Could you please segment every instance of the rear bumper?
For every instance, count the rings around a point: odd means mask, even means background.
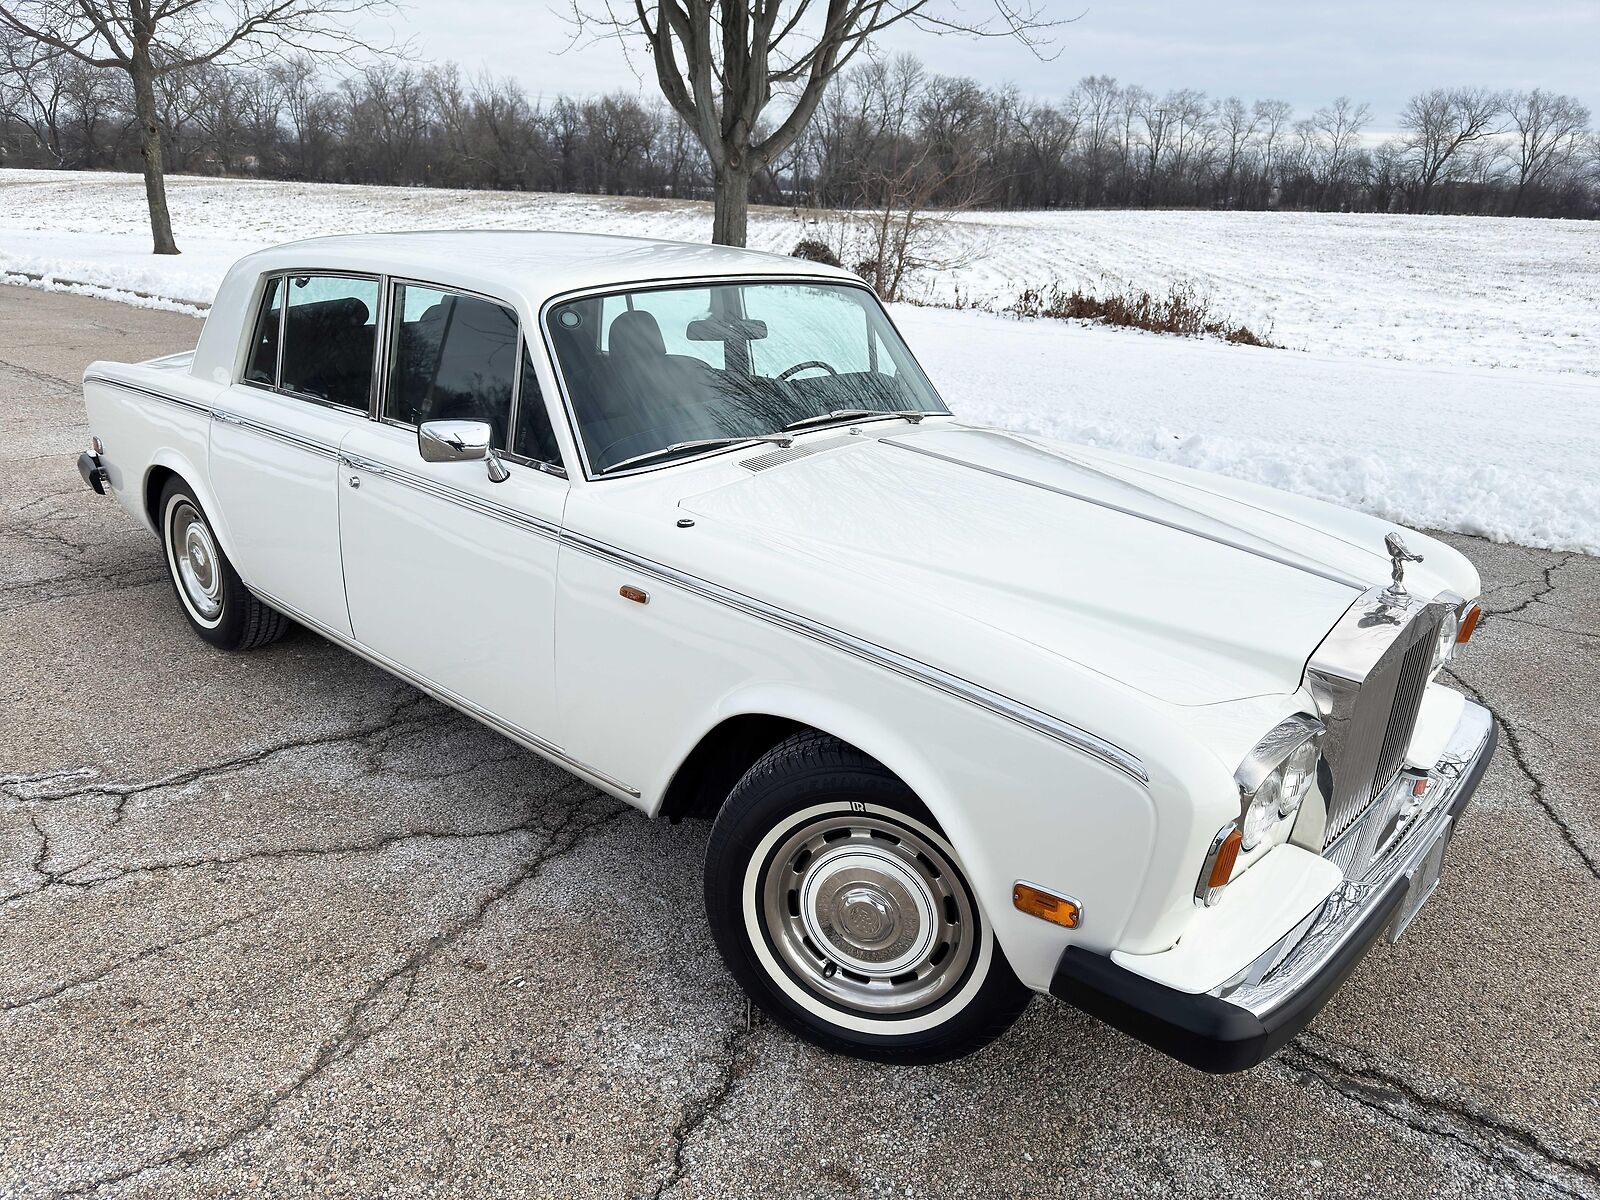
[[[1486,708],[1468,702],[1444,755],[1430,772],[1425,806],[1358,880],[1346,880],[1307,923],[1269,951],[1238,981],[1211,994],[1189,994],[1146,978],[1094,952],[1072,945],[1060,957],[1049,989],[1053,995],[1196,1068],[1220,1074],[1255,1067],[1289,1041],[1318,1014],[1402,908],[1413,886],[1424,887],[1432,882],[1418,874],[1466,806],[1486,770],[1498,739],[1494,723]]]
[[[98,494],[105,495],[109,475],[97,455],[90,451],[85,451],[78,456],[77,463],[79,472],[86,484]]]

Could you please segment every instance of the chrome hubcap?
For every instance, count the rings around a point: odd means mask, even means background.
[[[977,936],[974,911],[964,882],[940,844],[896,822],[869,814],[843,813],[818,817],[789,834],[770,858],[760,896],[767,929],[781,961],[806,987],[834,1003],[858,1011],[889,1015],[931,1005],[960,981],[971,961]]]
[[[187,602],[203,620],[214,620],[222,610],[222,581],[217,549],[210,530],[204,519],[192,504],[185,500],[173,505],[169,531],[171,552],[179,583]]]

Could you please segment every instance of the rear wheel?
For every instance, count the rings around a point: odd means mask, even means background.
[[[165,484],[159,503],[161,537],[173,586],[190,626],[204,641],[225,650],[246,650],[280,639],[290,626],[288,618],[267,605],[247,589],[224,553],[200,504],[189,485],[176,476]]]
[[[878,762],[830,736],[810,731],[792,736],[762,757],[735,787],[715,822],[707,857],[706,900],[712,931],[729,969],[763,1010],[802,1037],[831,1051],[903,1063],[939,1061],[964,1055],[988,1043],[1007,1029],[1032,996],[1007,965],[949,843],[909,788]]]

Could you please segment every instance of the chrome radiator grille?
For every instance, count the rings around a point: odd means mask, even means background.
[[[1395,780],[1402,767],[1427,684],[1444,605],[1410,600],[1403,605],[1357,606],[1314,657],[1309,676],[1329,732],[1324,748],[1333,780],[1323,842],[1325,852],[1360,819]]]

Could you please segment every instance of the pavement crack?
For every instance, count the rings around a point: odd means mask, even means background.
[[[0,358],[0,367],[16,372],[37,382],[59,389],[75,390],[79,385],[74,381]]]
[[[1372,1111],[1378,1112],[1425,1136],[1448,1139],[1466,1149],[1495,1169],[1571,1197],[1600,1196],[1600,1164],[1563,1153],[1531,1130],[1462,1102],[1430,1094],[1393,1072],[1371,1065],[1354,1065],[1336,1044],[1304,1033],[1278,1053],[1279,1062]]]
[[[1524,746],[1525,730],[1521,730],[1490,702],[1481,691],[1461,677],[1455,670],[1447,667],[1442,672],[1488,710],[1504,734],[1504,742],[1517,768],[1528,782],[1533,800],[1556,827],[1562,838],[1584,863],[1591,876],[1600,882],[1600,862],[1580,841],[1576,832],[1547,796],[1544,779],[1534,770]]]
[[[1502,614],[1497,614],[1507,622],[1548,631],[1576,638],[1600,641],[1600,632],[1587,631],[1531,620],[1525,617]]]
[[[1483,606],[1482,610],[1485,618],[1508,616],[1523,612],[1535,604],[1541,602],[1555,590],[1554,575],[1582,556],[1575,552],[1566,552],[1560,558],[1543,569],[1538,577],[1520,581],[1512,586],[1518,587],[1531,586],[1535,588],[1525,599],[1510,607],[1499,609]]]
[[[343,1062],[394,1025],[410,1006],[419,975],[440,953],[482,925],[492,909],[540,875],[549,864],[577,847],[602,827],[634,812],[623,806],[581,823],[576,820],[581,806],[576,806],[551,830],[547,839],[508,879],[482,893],[464,917],[416,946],[395,966],[364,989],[331,1036],[322,1042],[303,1069],[266,1097],[250,1119],[206,1141],[170,1153],[160,1158],[98,1177],[52,1193],[56,1197],[91,1194],[136,1177],[172,1166],[190,1166],[224,1152],[273,1123],[280,1109],[337,1064]]]
[[[121,823],[127,799],[152,791],[177,787],[267,763],[282,756],[343,743],[370,743],[375,750],[382,751],[398,736],[437,724],[433,717],[416,711],[420,708],[431,708],[433,702],[421,694],[412,694],[373,724],[319,735],[289,739],[237,757],[187,769],[154,779],[132,783],[94,783],[54,793],[34,785],[71,777],[69,773],[35,779],[0,778],[0,795],[23,801],[51,804],[83,799],[108,798],[113,802],[110,826]]]
[[[222,920],[189,934],[146,947],[136,953],[89,974],[69,979],[43,991],[19,999],[0,1002],[0,1012],[9,1013],[46,1003],[70,991],[97,983],[115,973],[176,948],[194,944],[260,916],[270,909],[262,908]]]
[[[508,825],[484,830],[443,830],[421,829],[397,831],[368,841],[322,847],[314,846],[279,847],[230,855],[210,855],[129,866],[87,878],[72,878],[84,870],[83,866],[52,874],[52,882],[79,889],[97,888],[135,875],[150,875],[206,867],[224,867],[265,861],[320,858],[379,852],[410,841],[466,841],[504,837],[537,830],[537,826],[531,819]]]
[[[735,1025],[724,1039],[718,1075],[713,1087],[701,1098],[685,1106],[666,1136],[671,1155],[651,1195],[651,1200],[660,1200],[683,1180],[687,1169],[683,1154],[691,1138],[720,1112],[740,1081],[749,1072],[756,1026],[753,1016],[748,1023]]]

